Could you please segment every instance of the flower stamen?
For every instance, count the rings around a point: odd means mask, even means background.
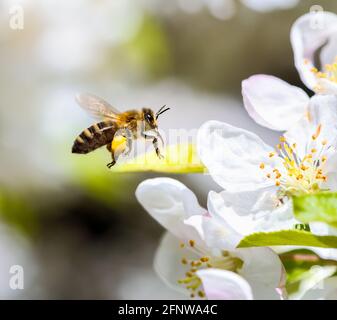
[[[320,71],[316,68],[315,67],[311,68],[311,72],[315,75],[317,79],[326,79],[331,81],[337,83],[337,56],[332,64],[327,64],[325,65],[323,70],[321,71]]]
[[[279,161],[277,166],[271,169],[272,171],[266,173],[266,178],[275,180],[275,186],[279,187],[279,193],[280,199],[285,196],[302,194],[305,193],[313,193],[319,191],[321,183],[327,181],[327,176],[323,174],[324,169],[324,165],[327,160],[325,153],[328,148],[328,141],[325,139],[320,142],[317,141],[321,134],[322,130],[322,126],[320,123],[311,137],[311,142],[306,149],[311,151],[302,156],[299,156],[296,142],[290,144],[284,136],[280,136],[280,143],[275,147],[279,157],[282,161],[282,165],[279,165]],[[265,163],[260,163],[259,167],[262,171],[267,167]],[[276,155],[274,152],[269,152],[268,157]]]
[[[181,259],[181,263],[188,268],[183,278],[178,279],[178,283],[184,286],[186,289],[191,291],[191,298],[198,296],[201,298],[205,298],[205,292],[201,289],[202,284],[201,279],[197,276],[196,271],[203,269],[211,268],[213,267],[234,272],[236,272],[241,268],[243,264],[242,260],[238,258],[233,256],[227,251],[222,251],[219,256],[211,256],[200,254],[200,257],[196,259],[188,259],[184,257]],[[189,243],[193,249],[194,252],[198,254],[203,251],[195,246],[195,242],[192,240],[188,240]],[[191,244],[192,241],[193,247]]]

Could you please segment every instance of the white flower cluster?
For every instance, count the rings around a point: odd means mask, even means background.
[[[334,13],[324,12],[324,29],[315,29],[310,26],[311,14],[300,17],[293,25],[291,35],[296,67],[303,81],[316,94],[310,98],[303,90],[270,75],[255,75],[241,82],[244,105],[250,116],[259,124],[274,130],[283,131],[278,146],[271,147],[255,134],[219,121],[207,121],[199,130],[197,140],[198,155],[215,181],[224,189],[219,193],[209,191],[207,209],[201,207],[192,191],[178,181],[168,178],[159,178],[147,180],[141,183],[135,193],[142,206],[169,232],[164,236],[155,258],[155,267],[159,275],[169,284],[193,297],[213,299],[287,299],[285,287],[286,273],[278,254],[283,249],[266,247],[236,248],[244,237],[255,232],[266,232],[293,229],[298,222],[293,213],[292,196],[315,193],[324,190],[337,191],[337,30],[337,17]],[[327,268],[319,268],[301,287],[295,298],[337,299],[337,277],[331,276],[337,271],[335,266]],[[312,233],[318,235],[337,235],[337,229],[322,223],[315,222],[308,224]],[[336,249],[309,248],[324,259],[337,260]],[[317,55],[320,60],[321,70],[315,66]],[[312,289],[319,284],[323,288],[318,291]]]

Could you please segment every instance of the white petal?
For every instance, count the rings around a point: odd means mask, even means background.
[[[326,278],[322,280],[312,289],[306,292],[306,293],[302,298],[302,300],[337,300],[337,276],[333,276],[335,277]]]
[[[231,193],[225,191],[218,194],[214,192],[209,192],[208,203],[209,214],[213,217],[217,218],[220,224],[219,229],[222,227],[228,234],[239,234],[235,237],[234,235],[232,237],[226,236],[226,240],[236,246],[241,239],[245,236],[255,232],[268,232],[288,229],[292,229],[297,222],[293,215],[292,206],[291,201],[286,201],[281,207],[276,200],[276,196],[275,192],[263,189],[258,192],[245,192]],[[205,240],[207,243],[207,236],[205,232]],[[223,231],[224,235],[227,233]]]
[[[250,116],[259,124],[274,130],[287,130],[295,123],[305,115],[308,107],[309,99],[308,95],[301,89],[273,76],[260,74],[252,76],[242,82],[242,94],[245,107]]]
[[[234,250],[239,243],[243,236],[239,234],[233,229],[232,229],[230,225],[225,223],[219,223],[219,220],[211,217],[205,217],[202,224],[204,236],[204,240],[208,247],[215,249],[222,250]]]
[[[294,218],[292,204],[292,200],[284,200],[284,204],[277,207],[274,210],[261,213],[254,218],[256,222],[255,228],[254,232],[269,232],[276,231],[293,229],[295,225],[300,222]]]
[[[153,218],[157,220],[161,225],[182,240],[187,240],[191,239],[200,242],[200,235],[194,227],[184,223],[184,221],[193,215],[199,215],[206,214],[206,210],[201,207],[200,206],[193,192],[184,185],[178,181],[170,178],[156,178],[154,179],[149,179],[144,181],[137,187],[136,194],[137,199]]]
[[[334,60],[335,61],[337,53],[337,36],[335,33],[335,36],[331,37],[330,38],[327,44],[322,48],[320,56],[321,60],[321,65],[324,66],[327,64],[331,64]],[[335,31],[336,32],[337,34],[337,31]]]
[[[337,268],[336,266],[324,266],[324,267],[316,265],[311,268],[307,273],[304,279],[300,283],[298,291],[289,297],[294,300],[303,299],[319,299],[324,293],[324,280],[332,276],[336,272]]]
[[[309,13],[302,16],[297,20],[295,22],[292,27],[290,36],[294,54],[295,65],[300,75],[302,80],[308,87],[312,89],[316,86],[317,82],[315,75],[311,72],[311,68],[314,67],[314,63],[316,52],[325,44],[336,38],[337,15],[325,11],[317,14]]]
[[[183,258],[195,260],[201,258],[187,247],[181,248],[179,239],[167,232],[163,237],[156,252],[154,262],[154,268],[157,273],[162,280],[169,286],[174,289],[184,294],[189,295],[190,293],[184,286],[178,283],[178,280],[185,278],[185,274],[188,270],[188,266],[181,263]]]
[[[310,229],[313,234],[323,236],[337,236],[337,228],[335,228],[325,223],[321,222],[311,222],[310,225]]]
[[[324,167],[324,173],[327,177],[328,178],[326,182],[324,182],[322,188],[327,189],[331,191],[337,191],[337,153],[336,151],[332,151],[327,155],[327,160]]]
[[[266,300],[275,299],[280,299],[280,291],[284,295],[285,279],[285,270],[277,254],[269,248],[260,247],[258,248],[243,248],[235,250],[235,255],[236,255],[243,260],[243,267],[239,272],[249,283],[253,291],[254,297],[256,299]]]
[[[265,164],[266,170],[271,168],[280,159],[275,156],[269,159],[268,154],[274,150],[262,141],[258,136],[248,131],[217,121],[208,121],[198,130],[197,144],[199,156],[213,178],[220,186],[229,191],[242,191],[253,190],[267,187],[273,185],[273,182],[269,180],[260,168],[261,163]]]
[[[247,281],[240,276],[232,272],[224,270],[210,268],[198,271],[197,270],[197,274],[200,278],[202,282],[206,296],[210,300],[252,300],[253,298],[252,292],[250,287]]]

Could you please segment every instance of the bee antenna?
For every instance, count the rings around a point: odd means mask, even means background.
[[[167,106],[165,104],[164,106],[160,108],[156,114],[156,119],[158,119],[159,115],[160,115],[165,112],[171,109],[168,107],[165,109],[163,109]]]
[[[166,106],[167,105],[163,105],[157,112],[156,115],[158,115]]]

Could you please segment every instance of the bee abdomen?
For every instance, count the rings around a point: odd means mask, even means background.
[[[117,126],[114,122],[110,121],[101,121],[103,122],[96,123],[81,132],[74,142],[72,149],[72,153],[86,154],[96,149],[109,143],[113,140],[114,135],[117,130]]]

